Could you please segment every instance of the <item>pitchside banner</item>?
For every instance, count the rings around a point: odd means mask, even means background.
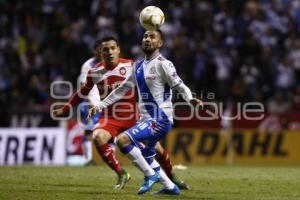
[[[66,153],[65,130],[62,128],[0,128],[0,165],[21,165],[25,164],[44,165],[64,165],[66,158]]]
[[[277,133],[264,133],[245,129],[230,131],[232,130],[220,131],[220,129],[213,130],[187,129],[178,128],[172,130],[167,136],[164,142],[166,148],[169,152],[171,159],[174,163],[209,164],[278,164],[282,165],[287,164],[300,164],[300,135],[298,131],[284,131]]]

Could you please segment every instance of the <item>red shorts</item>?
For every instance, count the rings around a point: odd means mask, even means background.
[[[136,124],[136,120],[135,119],[129,120],[116,120],[112,118],[100,118],[99,123],[99,125],[93,130],[99,129],[103,129],[107,131],[114,137],[128,129],[132,127]]]

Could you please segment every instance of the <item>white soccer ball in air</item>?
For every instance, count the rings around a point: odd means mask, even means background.
[[[159,8],[155,6],[146,6],[140,13],[139,20],[141,25],[147,30],[156,30],[160,28],[163,24],[165,20],[164,14],[162,10]]]

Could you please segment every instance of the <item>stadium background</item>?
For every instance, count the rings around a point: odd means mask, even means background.
[[[219,119],[204,121],[193,119],[186,121],[177,121],[173,131],[164,142],[175,164],[300,164],[300,75],[300,0],[214,1],[193,1],[109,0],[80,0],[76,1],[66,0],[20,1],[12,0],[8,1],[2,0],[0,4],[0,157],[0,165],[20,165],[24,164],[65,165],[69,155],[81,155],[80,139],[82,134],[82,128],[73,121],[62,123],[52,120],[49,113],[51,104],[65,99],[54,98],[50,94],[50,85],[55,81],[71,81],[73,89],[77,89],[77,79],[82,63],[93,55],[91,50],[96,39],[108,34],[114,34],[120,41],[122,57],[138,59],[142,58],[140,43],[144,31],[139,24],[138,19],[139,11],[147,5],[158,5],[165,13],[166,21],[162,29],[165,36],[165,44],[161,54],[172,60],[184,82],[204,101],[218,103],[219,107],[234,115],[237,105],[244,105],[248,102],[260,102],[265,106],[264,119],[252,121],[243,118],[230,121]],[[68,87],[62,85],[54,90],[59,96],[68,95]],[[190,111],[179,107],[176,111],[180,117],[186,115]],[[175,98],[174,101],[182,101]]]

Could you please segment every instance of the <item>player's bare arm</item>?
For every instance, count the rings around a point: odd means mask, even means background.
[[[55,109],[53,112],[53,114],[55,117],[59,117],[63,115],[64,113],[63,109],[61,108],[57,108],[59,109]]]

